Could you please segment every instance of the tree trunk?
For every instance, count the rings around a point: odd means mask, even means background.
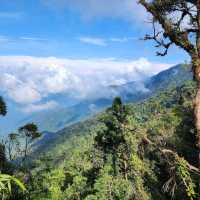
[[[200,149],[200,83],[198,83],[196,97],[195,96],[194,106],[195,104],[194,108],[195,122],[195,124],[197,132],[197,145]]]
[[[196,143],[198,150],[198,161],[197,159],[198,163],[198,167],[200,170],[200,81],[198,81],[197,84],[197,90],[196,95],[194,101],[194,115],[195,119],[196,135]],[[200,182],[198,188],[198,192],[200,195]],[[200,198],[197,199],[200,200]]]
[[[4,145],[0,143],[0,173],[2,173],[2,170],[3,172],[5,167],[6,161],[5,146]]]
[[[112,162],[113,168],[114,176],[117,176],[116,161],[116,153],[114,151],[112,157]]]
[[[127,163],[128,162],[124,161],[124,177],[126,181],[128,180],[127,167]]]
[[[200,170],[200,60],[196,60],[198,61],[193,62],[193,67],[195,79],[197,83],[197,87],[196,94],[194,101],[194,115],[196,131],[196,143],[198,150],[198,166]]]

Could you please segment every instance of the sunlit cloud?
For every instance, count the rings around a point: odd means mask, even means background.
[[[107,45],[106,41],[102,38],[88,37],[81,37],[79,38],[80,42],[93,45],[102,46],[106,46]]]
[[[132,37],[120,37],[122,38],[118,37],[113,37],[109,39],[111,42],[122,43],[124,43],[135,40],[138,40],[138,38]]]
[[[138,38],[130,37],[114,37],[108,38],[92,37],[79,37],[78,40],[82,43],[93,45],[100,46],[107,46],[108,44],[115,43],[126,43],[130,41],[137,40],[138,40]]]
[[[1,86],[0,91],[4,93],[8,98],[15,102],[24,106],[24,111],[29,112],[48,108],[51,106],[55,106],[55,104],[46,102],[46,104],[41,102],[49,97],[49,95],[60,94],[65,94],[74,98],[80,99],[97,97],[101,97],[109,95],[108,90],[105,94],[105,89],[112,85],[119,85],[134,81],[140,81],[161,71],[170,67],[170,64],[151,62],[144,58],[142,58],[135,60],[121,60],[105,58],[107,59],[61,59],[52,57],[42,58],[26,56],[1,56],[0,59],[0,84]]]

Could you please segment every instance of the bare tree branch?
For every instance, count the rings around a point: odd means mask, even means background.
[[[189,32],[187,31],[183,31],[179,28],[181,27],[174,26],[172,22],[168,19],[167,18],[164,12],[158,12],[158,8],[159,9],[153,2],[149,3],[145,0],[139,0],[139,3],[143,5],[146,9],[147,11],[151,13],[156,20],[158,20],[159,23],[162,27],[166,35],[168,36],[172,43],[173,43],[185,50],[190,56],[193,56],[197,54],[197,50],[195,46],[192,43],[189,38]],[[182,21],[185,15],[186,14],[182,14]],[[194,3],[194,1],[189,2],[192,3]]]
[[[166,42],[163,40],[161,35],[164,33],[162,31],[156,32],[155,22],[153,19],[152,23],[153,27],[153,33],[152,37],[151,35],[146,35],[144,38],[144,40],[154,40],[156,42],[156,46],[154,47],[163,48],[164,48],[164,51],[162,52],[158,51],[155,53],[159,56],[163,56],[167,55],[168,51],[168,50],[173,43],[174,42],[169,41],[171,42]]]
[[[152,145],[157,149],[163,154],[166,155],[166,154],[173,155],[175,157],[181,158],[180,157],[177,152],[174,151],[169,149],[164,149],[159,147],[158,149],[157,144],[153,143],[151,140],[146,137],[145,136],[142,140],[142,143],[148,145]],[[192,165],[187,162],[187,166],[189,171],[192,171],[198,173],[200,176],[200,169],[199,169],[196,167]]]

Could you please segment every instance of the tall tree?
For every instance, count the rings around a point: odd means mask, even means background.
[[[5,149],[5,145],[2,143],[0,143],[0,174],[3,170],[4,171],[7,160],[6,157]]]
[[[6,162],[5,147],[6,146],[2,143],[4,142],[0,143],[0,172],[3,170]],[[5,116],[7,113],[7,109],[6,104],[1,96],[0,97],[0,115]]]
[[[0,97],[0,115],[5,116],[7,113],[7,109],[6,104],[1,96]]]
[[[145,38],[147,40],[154,40],[157,48],[163,48],[163,51],[158,51],[156,55],[163,56],[167,55],[169,49],[172,45],[176,45],[188,53],[191,58],[193,71],[194,79],[197,83],[197,89],[196,96],[194,100],[194,115],[196,130],[196,143],[199,150],[199,169],[200,167],[200,0],[144,0],[139,0],[139,3],[144,6],[149,13],[153,16],[152,22],[153,26],[153,35],[146,35]]]
[[[20,127],[18,131],[19,131],[19,135],[21,136],[21,139],[24,139],[24,147],[22,151],[23,155],[22,154],[23,160],[24,161],[25,161],[27,157],[30,152],[31,145],[33,141],[41,136],[41,133],[39,133],[37,125],[36,125],[33,123],[29,123],[22,127]]]
[[[18,134],[14,133],[10,133],[8,136],[8,138],[6,142],[7,152],[8,156],[10,161],[13,161],[15,158],[16,160],[17,154],[19,151],[20,146],[20,142],[18,140]]]
[[[95,138],[95,146],[103,152],[104,156],[104,161],[106,161],[107,157],[107,155],[111,154],[112,156],[112,163],[114,174],[115,175],[117,175],[116,163],[118,158],[118,154],[120,150],[120,146],[124,144],[126,144],[125,137],[125,126],[127,121],[127,117],[128,111],[126,106],[122,104],[121,98],[117,97],[116,97],[113,102],[112,107],[107,110],[106,115],[103,119],[102,121],[105,125],[105,129],[98,132],[96,137]]]

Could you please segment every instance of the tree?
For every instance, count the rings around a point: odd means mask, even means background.
[[[7,174],[2,174],[1,172],[4,171],[5,165],[7,162],[5,150],[5,143],[4,145],[2,141],[2,143],[0,143],[0,197],[1,199],[5,199],[10,197],[12,191],[12,185],[13,183],[17,186],[23,191],[26,191],[26,189],[22,182],[21,182],[17,179],[14,177]],[[4,98],[0,97],[0,115],[5,116],[7,113],[7,109],[6,104],[3,99]]]
[[[14,161],[12,160],[16,159],[17,154],[19,151],[20,146],[19,146],[20,144],[18,140],[18,134],[14,133],[10,133],[8,136],[8,138],[6,142],[6,147],[8,156],[10,161]]]
[[[7,109],[6,104],[1,96],[0,97],[0,115],[5,116],[7,113]]]
[[[24,161],[25,161],[29,153],[30,153],[31,145],[33,141],[41,136],[41,133],[39,133],[37,125],[34,124],[34,123],[30,123],[23,126],[18,129],[19,134],[21,137],[21,139],[24,139],[24,147],[22,151],[23,155],[22,154],[23,160]]]
[[[112,155],[112,163],[114,174],[115,175],[117,174],[116,163],[117,159],[117,155],[119,152],[121,145],[126,144],[124,133],[125,125],[127,121],[127,116],[128,112],[125,105],[123,105],[121,100],[120,97],[116,97],[113,102],[112,107],[107,110],[106,115],[102,120],[105,125],[106,128],[103,130],[98,132],[96,137],[95,138],[95,145],[103,152],[104,160],[105,162],[107,158],[108,153]]]
[[[191,57],[194,79],[197,83],[197,89],[196,96],[194,100],[194,115],[196,130],[196,144],[199,150],[199,157],[197,158],[199,162],[199,169],[200,167],[200,0],[154,0],[150,1],[144,0],[139,0],[139,3],[144,6],[149,13],[153,16],[152,25],[153,23],[153,35],[145,35],[145,40],[154,40],[156,44],[156,47],[165,49],[162,51],[158,51],[157,54],[159,56],[163,56],[167,55],[169,48],[174,44],[182,49],[189,54],[190,58]]]
[[[2,141],[0,144],[0,172],[3,170],[6,162],[5,146]],[[6,104],[1,96],[0,97],[0,115],[5,116],[7,113],[7,109]]]
[[[3,170],[4,171],[7,160],[6,157],[5,149],[5,145],[2,143],[0,143],[0,174]]]

